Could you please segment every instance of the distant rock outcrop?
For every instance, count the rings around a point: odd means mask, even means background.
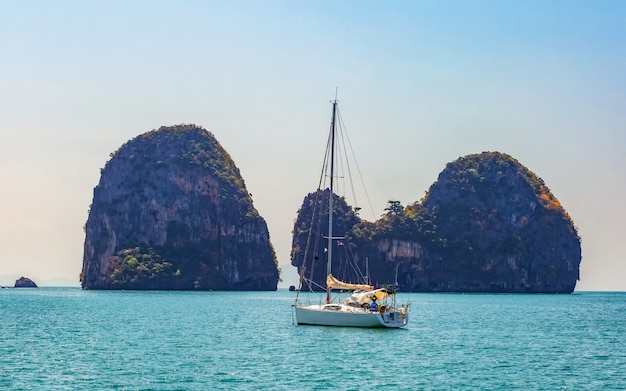
[[[571,219],[543,181],[509,155],[495,152],[487,152],[463,157],[447,165],[422,201],[404,207],[395,201],[390,201],[386,214],[374,223],[362,221],[348,228],[347,235],[361,271],[368,267],[373,283],[393,283],[397,277],[403,291],[504,292],[543,293],[569,293],[573,291],[578,280],[581,257],[580,239]],[[304,235],[295,226],[294,233],[294,251],[291,263],[299,267],[302,263],[298,257]],[[323,285],[323,281],[316,275],[314,280]]]
[[[22,277],[17,280],[16,281],[14,287],[17,288],[38,288],[38,287],[35,282],[30,279],[25,277]]]
[[[276,290],[279,276],[276,258],[265,221],[255,209],[238,170],[231,158],[210,132],[193,125],[182,125],[171,127],[164,127],[141,135],[123,145],[113,156],[102,171],[100,181],[96,188],[87,223],[81,283],[84,289],[142,289],[263,290]]]

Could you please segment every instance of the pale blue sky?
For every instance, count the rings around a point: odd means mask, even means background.
[[[622,1],[154,1],[0,1],[0,276],[25,275],[39,281],[60,277],[77,281],[82,265],[83,228],[95,185],[110,154],[130,138],[163,125],[194,123],[211,130],[238,165],[261,215],[266,218],[287,286],[295,281],[295,273],[289,262],[292,224],[304,196],[315,189],[325,145],[331,101],[338,86],[340,104],[375,210],[371,220],[381,215],[388,199],[397,199],[406,204],[420,199],[446,163],[468,154],[489,151],[507,152],[544,179],[572,217],[582,236],[583,259],[578,290],[626,290],[626,2]],[[13,284],[6,277],[0,284]]]

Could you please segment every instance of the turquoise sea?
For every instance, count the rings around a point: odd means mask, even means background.
[[[400,301],[411,301],[411,321],[406,329],[392,330],[293,326],[291,304],[295,294],[284,290],[276,292],[189,292],[83,291],[76,288],[0,289],[0,390],[391,390],[626,390],[626,293],[577,293],[570,295],[400,294]]]

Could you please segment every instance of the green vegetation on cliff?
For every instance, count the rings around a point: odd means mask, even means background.
[[[162,260],[160,255],[156,253],[151,248],[145,250],[137,247],[132,249],[125,249],[118,252],[118,258],[109,266],[113,270],[109,278],[112,286],[128,289],[139,288],[152,281],[154,286],[158,287],[162,280],[168,280],[181,272],[179,271],[172,273],[173,266],[171,263]]]

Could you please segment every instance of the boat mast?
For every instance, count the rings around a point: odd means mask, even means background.
[[[335,142],[335,129],[336,115],[337,99],[333,103],[333,107],[331,127],[331,145],[330,168],[330,186],[329,209],[329,220],[328,234],[327,267],[327,276],[332,274],[331,266],[333,242],[333,202],[334,164]],[[331,290],[327,283],[327,292],[326,303],[330,304],[330,294]]]

